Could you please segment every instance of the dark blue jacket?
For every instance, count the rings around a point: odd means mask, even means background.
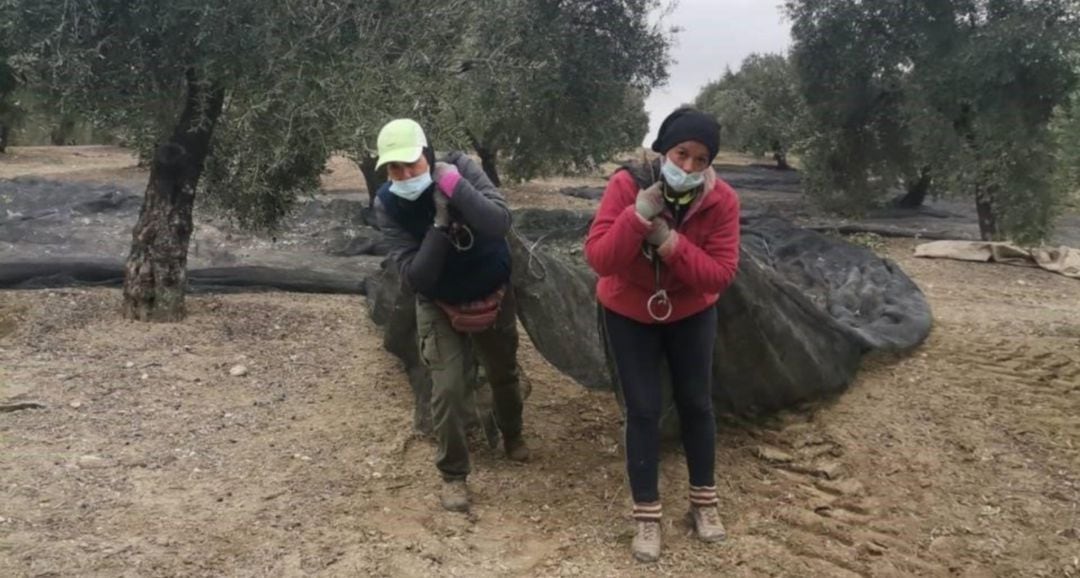
[[[437,185],[433,185],[415,201],[404,200],[390,192],[388,182],[376,194],[376,214],[393,259],[399,267],[402,275],[415,291],[428,298],[455,304],[476,300],[487,296],[510,280],[511,262],[509,248],[505,238],[510,226],[510,212],[503,197],[475,162],[462,153],[451,153],[444,161],[456,165],[462,176],[450,198],[451,222],[468,226],[474,237],[473,247],[463,251],[452,246],[446,236],[436,231],[431,231],[435,212],[433,197]]]

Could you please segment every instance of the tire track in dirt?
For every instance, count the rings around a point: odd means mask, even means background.
[[[779,494],[786,499],[771,515],[781,526],[780,531],[770,527],[754,528],[751,533],[762,536],[800,558],[814,560],[825,575],[875,576],[887,571],[908,575],[939,575],[948,573],[948,569],[922,552],[896,528],[900,526],[890,513],[897,509],[871,493],[859,472],[845,459],[846,447],[812,421],[813,415],[786,416],[782,425],[763,430],[759,443],[751,452],[773,480],[779,482],[780,489],[771,484],[754,488],[766,498]]]
[[[951,375],[966,377],[966,381],[989,395],[998,395],[1019,410],[1013,417],[1014,421],[1022,421],[1026,427],[1038,427],[1051,437],[1066,441],[1080,436],[1080,420],[1076,419],[1080,412],[1080,354],[1069,350],[1065,339],[1038,338],[1021,343],[1008,339],[975,338],[951,343],[939,353],[953,360]]]

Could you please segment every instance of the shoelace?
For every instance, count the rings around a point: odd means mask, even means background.
[[[659,524],[652,522],[641,522],[642,526],[641,531],[643,539],[648,541],[652,541],[656,538],[658,534]]]
[[[701,519],[706,525],[713,526],[717,526],[721,525],[717,508],[713,507],[706,507],[702,508],[699,508],[698,512]]]

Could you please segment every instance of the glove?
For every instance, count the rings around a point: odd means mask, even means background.
[[[653,246],[658,247],[668,240],[672,232],[666,220],[662,218],[657,218],[652,221],[652,228],[646,237],[646,241]]]
[[[447,196],[437,189],[433,194],[435,209],[434,226],[445,227],[450,226],[449,200]]]
[[[449,198],[453,196],[453,191],[461,177],[460,173],[455,165],[444,162],[436,162],[433,172],[433,179],[437,184],[439,189]]]
[[[662,197],[660,180],[655,183],[646,189],[640,190],[636,197],[635,208],[636,212],[644,219],[650,221],[662,213],[664,207],[664,203]]]

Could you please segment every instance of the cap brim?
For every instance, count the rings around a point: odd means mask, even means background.
[[[417,161],[421,156],[423,152],[423,147],[406,147],[395,149],[388,151],[384,154],[380,155],[375,168],[378,169],[388,163],[397,162],[410,164]]]

